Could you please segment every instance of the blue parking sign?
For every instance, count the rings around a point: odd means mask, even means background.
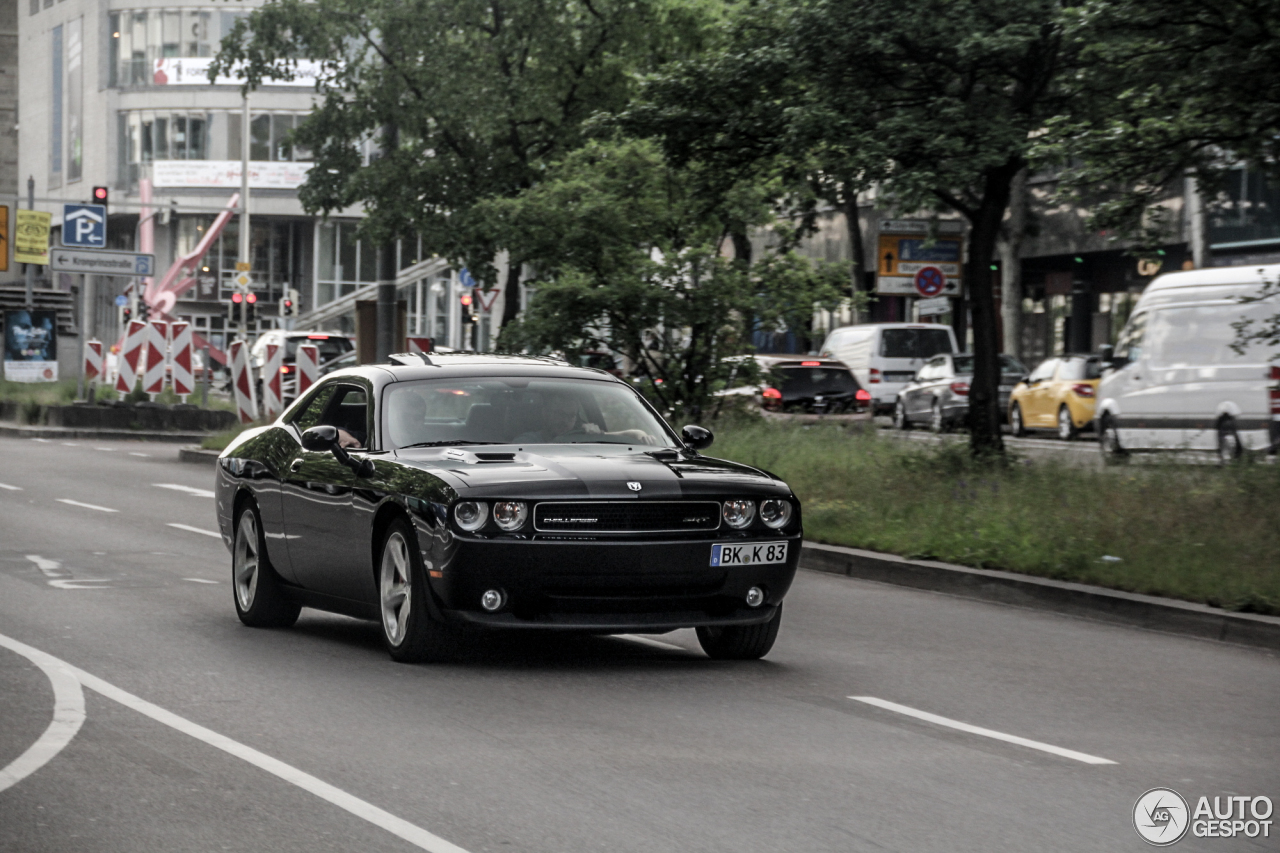
[[[94,248],[106,248],[106,208],[100,205],[74,204],[64,204],[62,231],[62,245],[69,247]]]

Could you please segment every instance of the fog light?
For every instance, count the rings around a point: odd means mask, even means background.
[[[500,609],[504,605],[505,597],[501,591],[497,590],[488,590],[481,595],[481,605],[483,609],[489,612],[494,612]]]
[[[765,595],[763,590],[758,587],[751,587],[746,594],[746,602],[748,606],[753,608],[758,607],[765,601]]]

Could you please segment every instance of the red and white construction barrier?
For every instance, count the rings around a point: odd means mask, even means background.
[[[168,323],[163,321],[150,321],[147,326],[145,349],[145,367],[143,377],[143,390],[150,395],[159,395],[164,389],[168,365]]]
[[[171,332],[170,356],[172,368],[172,381],[174,392],[186,403],[186,396],[194,393],[193,348],[192,332],[190,323],[180,321],[172,323]]]
[[[248,360],[248,348],[243,341],[234,341],[230,348],[230,359],[232,386],[240,421],[245,424],[254,421],[257,416],[256,392],[251,370]]]
[[[316,382],[318,375],[319,352],[317,346],[309,344],[297,346],[296,357],[297,385],[296,395],[300,397]]]
[[[102,379],[104,373],[104,364],[103,343],[95,339],[91,339],[85,342],[84,358],[85,356],[84,374],[86,382]]]
[[[283,410],[282,373],[284,347],[276,344],[267,344],[265,348],[265,357],[261,371],[263,406],[264,414],[268,417],[273,417]]]
[[[432,353],[434,346],[434,340],[430,337],[407,337],[408,353]]]
[[[115,388],[123,395],[133,391],[140,371],[145,371],[146,363],[143,359],[144,346],[146,341],[147,323],[133,319],[129,324],[122,349],[117,360],[117,378]]]

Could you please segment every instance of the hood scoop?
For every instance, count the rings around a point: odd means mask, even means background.
[[[474,453],[478,463],[494,463],[513,462],[515,459],[515,453],[509,453],[490,452],[486,453]]]

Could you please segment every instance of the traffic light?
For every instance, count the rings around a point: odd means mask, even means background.
[[[92,189],[92,197],[93,203],[103,205],[105,208],[109,202],[109,188],[105,186],[94,186]]]
[[[151,306],[143,300],[139,300],[138,306],[139,320],[143,322],[148,322],[151,309]]]
[[[245,295],[245,312],[246,316],[245,320],[246,324],[252,324],[257,322],[257,297],[255,293],[250,292]]]
[[[132,317],[132,311],[130,307],[124,306],[122,312],[122,316],[123,324],[127,325],[130,321]]]
[[[239,325],[241,318],[241,306],[243,302],[243,295],[238,289],[231,294],[231,302],[228,307],[228,324],[233,327]]]
[[[294,317],[299,314],[297,301],[299,294],[297,290],[292,288],[287,288],[279,304],[279,312],[281,317]]]

